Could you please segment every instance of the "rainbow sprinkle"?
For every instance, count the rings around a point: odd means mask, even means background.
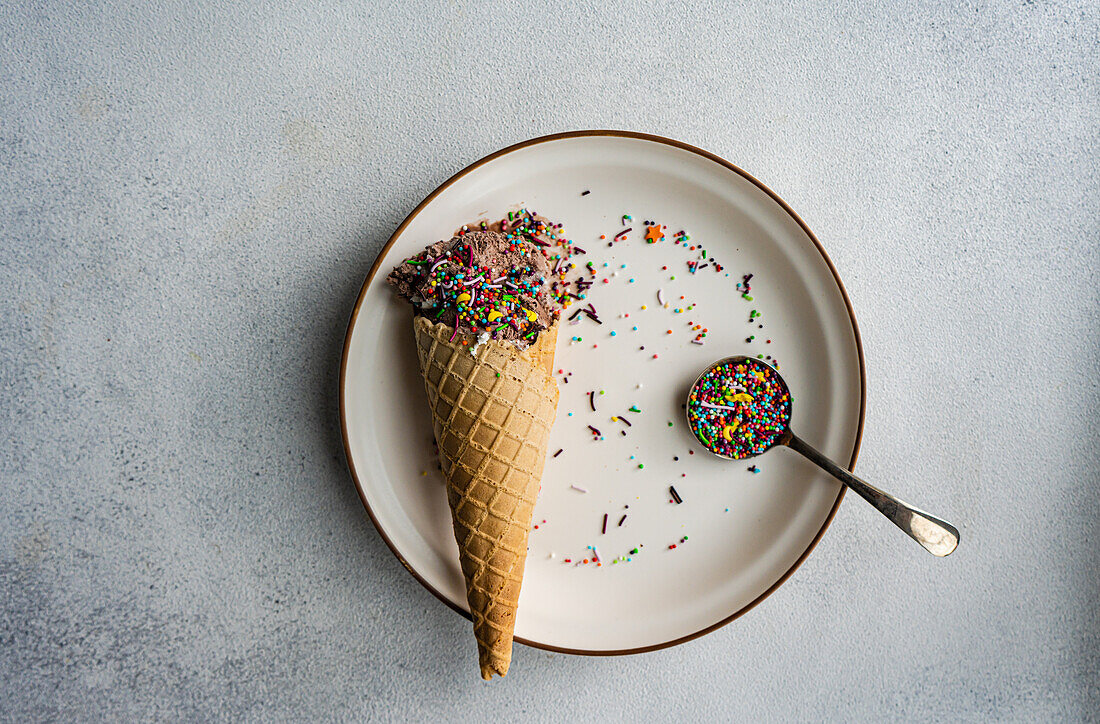
[[[725,457],[740,459],[759,454],[771,447],[788,428],[791,412],[791,398],[781,378],[768,364],[747,358],[736,362],[722,362],[708,369],[694,386],[689,397],[687,414],[691,430],[708,449]]]

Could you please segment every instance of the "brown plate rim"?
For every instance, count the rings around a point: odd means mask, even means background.
[[[714,154],[687,143],[661,136],[631,131],[603,129],[564,132],[537,137],[505,147],[474,162],[452,176],[428,195],[400,224],[380,251],[363,284],[351,313],[344,340],[339,379],[339,415],[346,463],[362,502],[373,524],[390,550],[408,572],[423,586],[440,600],[465,618],[470,619],[470,614],[450,600],[426,581],[402,556],[379,523],[366,497],[350,453],[345,404],[345,383],[351,334],[367,291],[384,258],[397,239],[416,216],[441,193],[461,178],[491,161],[512,152],[539,144],[565,139],[599,136],[627,138],[663,144],[693,153],[717,163],[752,183],[771,198],[798,224],[817,249],[830,270],[848,312],[857,349],[860,377],[860,397],[859,418],[854,445],[848,468],[854,470],[862,439],[866,406],[866,371],[862,341],[851,302],[834,264],[815,234],[790,206],[766,185],[736,165]],[[831,523],[843,499],[845,490],[842,486],[829,514],[813,539],[788,570],[755,599],[727,617],[696,632],[668,641],[641,647],[611,650],[591,650],[561,647],[517,637],[515,641],[543,650],[576,655],[609,656],[643,653],[668,648],[691,641],[719,629],[748,612],[768,597],[791,577],[814,549]]]

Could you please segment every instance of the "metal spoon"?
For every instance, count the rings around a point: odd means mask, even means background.
[[[875,507],[903,531],[935,556],[947,556],[956,549],[960,539],[959,531],[947,522],[918,509],[876,488],[841,467],[793,433],[789,428],[791,396],[784,380],[774,368],[761,360],[743,356],[734,356],[719,361],[709,366],[696,380],[688,394],[687,411],[689,428],[710,452],[726,459],[748,459],[781,444],[796,451],[832,475]],[[736,429],[742,421],[740,416],[750,416],[751,408],[703,402],[697,398],[707,392],[702,386],[709,373],[722,365],[747,365],[755,375],[757,370],[786,395],[786,402],[777,408],[778,412],[769,430],[756,436],[757,443],[752,450],[737,450],[737,456],[725,454],[714,448],[722,446],[707,438],[701,431],[703,420],[700,415],[709,415],[709,421],[713,423],[716,418],[728,418],[726,429]],[[746,427],[755,432],[752,421],[748,419]]]

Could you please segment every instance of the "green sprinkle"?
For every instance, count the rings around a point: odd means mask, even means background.
[[[707,257],[707,253],[706,250],[702,250],[701,253],[701,257],[705,259]]]
[[[633,555],[638,553],[638,548],[634,548],[630,551],[630,555]]]
[[[600,395],[604,395],[605,393],[605,391],[604,390],[600,390],[599,393]]]
[[[501,377],[501,373],[497,372],[499,373],[496,373],[496,377],[498,378]]]
[[[640,413],[641,411],[640,409],[635,406],[631,406],[628,410],[636,413]]]
[[[673,427],[673,422],[670,421],[666,424],[668,424],[668,427]]]
[[[746,294],[743,294],[742,296],[744,300],[749,301],[753,301],[753,297]]]
[[[642,469],[644,468],[644,464],[640,463],[637,465],[638,469]]]

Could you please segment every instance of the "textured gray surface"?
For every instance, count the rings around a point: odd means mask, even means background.
[[[846,3],[615,7],[576,0],[548,10],[534,2],[478,3],[303,3],[259,12],[224,2],[93,8],[74,3],[3,4],[0,20],[0,719],[611,719],[1095,719],[1100,708],[1100,579],[1098,426],[1100,347],[1100,14],[1095,3],[885,4],[881,9]],[[343,463],[335,401],[341,336],[358,287],[384,239],[422,197],[453,172],[498,147],[546,132],[612,126],[674,136],[731,158],[784,196],[824,241],[848,286],[863,332],[870,381],[861,473],[959,524],[964,543],[951,559],[932,559],[854,497],[847,500],[815,554],[770,600],[728,628],[673,650],[626,658],[576,658],[519,647],[507,680],[479,681],[468,624],[424,591],[391,555],[363,512]]]

